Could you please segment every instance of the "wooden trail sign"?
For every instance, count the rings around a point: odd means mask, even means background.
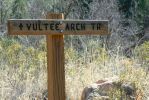
[[[11,19],[13,20],[8,20],[8,25],[9,29],[8,31],[9,33],[15,35],[13,34],[20,35],[39,35],[58,34],[73,35],[90,34],[108,34],[108,21],[106,20],[100,21],[92,20],[59,20],[53,19],[55,20],[49,19],[30,19],[22,20],[24,19],[15,20]]]
[[[47,58],[48,78],[48,100],[65,100],[65,77],[64,58],[64,42],[63,35],[74,35],[91,34],[98,35],[96,34],[103,35],[109,35],[108,28],[108,21],[105,20],[101,21],[96,20],[92,21],[88,20],[64,20],[63,14],[56,14],[51,13],[47,15],[47,19],[36,19],[38,20],[32,19],[12,19],[8,20],[8,34],[11,35],[46,35],[47,41]]]

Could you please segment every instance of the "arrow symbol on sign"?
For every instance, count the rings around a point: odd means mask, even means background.
[[[20,30],[22,30],[23,26],[21,22],[19,26]]]

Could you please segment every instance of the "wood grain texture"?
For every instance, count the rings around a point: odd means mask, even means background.
[[[45,36],[47,37],[47,56],[48,72],[48,100],[65,100],[65,76],[64,59],[64,42],[63,35],[49,35]],[[55,18],[63,19],[63,14],[56,14],[55,17],[52,17],[55,15],[50,16],[48,16],[52,14],[48,14],[47,18]]]
[[[68,35],[82,35],[86,34],[93,35],[107,35],[109,34],[108,27],[108,21],[106,20],[101,21],[99,20],[61,20],[55,19],[55,18],[59,18],[58,17],[59,16],[54,17],[54,20],[51,19],[53,17],[50,17],[50,19],[20,19],[15,20],[13,19],[8,20],[8,34],[13,35],[51,35],[61,35],[59,34]],[[100,23],[100,29],[97,29],[97,25],[99,25]],[[85,29],[81,29],[81,26],[85,26]],[[69,28],[66,28],[66,26],[69,26]],[[61,28],[63,30],[63,32],[61,32]],[[93,26],[94,24],[94,28],[93,30]],[[60,25],[58,24],[63,23]],[[62,27],[60,28],[58,27]]]

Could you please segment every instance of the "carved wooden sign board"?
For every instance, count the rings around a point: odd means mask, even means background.
[[[106,20],[64,20],[63,14],[60,14],[50,13],[48,14],[47,15],[47,19],[12,19],[8,20],[8,34],[11,35],[46,35],[47,41],[47,59],[48,79],[48,100],[65,100],[65,76],[64,57],[64,40],[63,35],[83,35],[87,34],[94,35],[100,34],[98,35],[109,35],[108,28],[108,21]]]
[[[71,20],[51,20],[46,19],[32,20],[33,19],[25,20],[15,20],[11,19],[13,20],[8,20],[8,24],[9,30],[8,30],[10,34],[23,35],[38,35],[59,34],[71,35],[92,34],[107,34],[108,32],[108,21],[98,21],[92,20],[94,21],[84,20],[77,20],[79,21]]]

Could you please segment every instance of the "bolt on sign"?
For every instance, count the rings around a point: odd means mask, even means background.
[[[50,13],[48,14],[47,15],[47,19],[12,19],[8,20],[8,34],[11,35],[46,35],[47,41],[47,60],[48,80],[48,100],[66,100],[65,95],[65,76],[64,57],[64,40],[63,35],[83,35],[87,34],[94,35],[100,34],[98,35],[107,35],[111,34],[108,31],[108,20],[64,20],[63,14]]]

